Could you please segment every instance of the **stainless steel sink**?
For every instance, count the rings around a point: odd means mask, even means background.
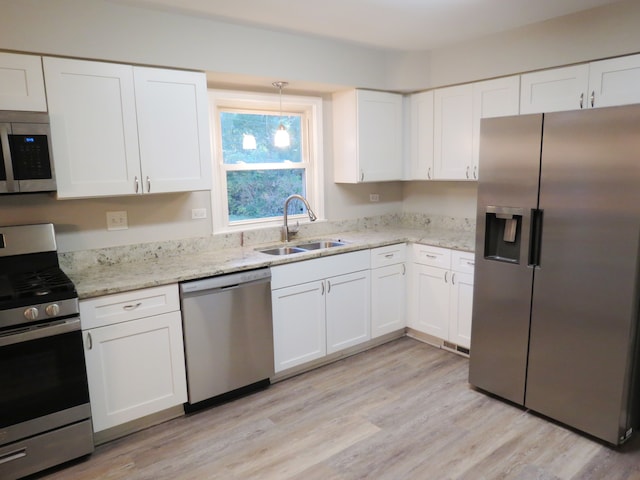
[[[342,242],[333,240],[321,240],[317,241],[304,243],[293,246],[288,246],[274,247],[263,249],[258,249],[259,252],[271,255],[287,255],[321,249],[343,246],[346,242]]]
[[[337,241],[329,240],[321,240],[323,241],[318,241],[300,244],[296,247],[308,250],[314,250],[328,248],[337,247],[345,245],[345,243]]]
[[[263,250],[258,250],[262,253],[273,255],[286,255],[304,252],[308,250],[302,248],[286,246],[287,247],[279,247],[271,248]]]

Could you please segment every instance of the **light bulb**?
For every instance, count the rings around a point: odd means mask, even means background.
[[[290,137],[288,132],[285,128],[283,124],[280,124],[275,134],[274,141],[274,145],[281,148],[290,146]]]
[[[242,148],[246,150],[253,150],[257,148],[255,136],[250,134],[243,134],[243,141]]]

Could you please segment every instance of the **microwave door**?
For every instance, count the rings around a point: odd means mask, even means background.
[[[0,123],[0,194],[5,193],[11,193],[16,191],[16,186],[14,181],[9,144],[9,135],[11,132],[11,125],[7,123]]]
[[[50,129],[48,124],[28,123],[14,123],[12,127],[12,133],[9,137],[9,143],[12,154],[12,165],[17,188],[21,192],[33,192],[56,191],[56,184],[53,163],[51,158]]]

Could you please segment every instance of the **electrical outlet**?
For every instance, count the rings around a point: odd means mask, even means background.
[[[379,200],[379,194],[375,193],[371,193],[370,196],[370,202],[378,202]]]
[[[123,230],[128,229],[127,211],[112,211],[110,212],[106,212],[107,230]]]
[[[192,214],[191,218],[194,219],[206,219],[207,217],[207,212],[206,208],[195,208],[193,209],[192,210]]]

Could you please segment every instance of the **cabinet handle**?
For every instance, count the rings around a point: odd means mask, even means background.
[[[466,178],[468,179],[470,178],[469,174],[469,170],[470,168],[468,165],[466,168]]]
[[[330,281],[327,281],[327,294],[329,294],[330,293],[331,285]]]
[[[448,283],[448,271],[445,271],[444,278],[445,283]]]
[[[90,332],[88,332],[87,335],[87,344],[88,350],[92,350],[92,337]]]
[[[142,302],[137,302],[136,304],[132,304],[124,305],[122,308],[126,311],[131,311],[136,309],[142,305]]]
[[[591,108],[592,107],[594,107],[595,93],[595,91],[592,91],[590,97]]]
[[[428,168],[427,177],[429,180],[432,179],[431,174],[431,167]]]
[[[137,176],[136,175],[134,179],[135,189],[135,193],[138,193],[139,191],[139,180]]]
[[[437,257],[436,255],[430,254],[425,254],[426,257],[432,259],[436,259]]]
[[[361,170],[360,175],[360,181],[364,181],[364,172],[365,171]]]
[[[1,455],[0,458],[0,465],[14,461],[27,456],[27,449],[28,448],[24,447]]]
[[[321,295],[324,296],[325,291],[325,287],[324,282],[321,282]]]
[[[581,110],[583,108],[584,94],[585,93],[581,93],[580,95],[580,99],[579,104]]]
[[[385,255],[385,258],[393,258],[394,256],[394,254],[393,253],[389,253]]]
[[[476,265],[475,264],[475,262],[473,261],[466,261],[467,265],[472,266]]]
[[[477,180],[478,177],[477,172],[477,168],[479,167],[475,166],[474,165],[473,172],[473,178]]]
[[[404,264],[402,264],[402,275],[404,276],[406,273],[406,265]]]
[[[451,280],[452,285],[455,285],[455,271],[452,275]]]
[[[149,176],[146,177],[147,185],[147,193],[150,193],[151,191],[151,181]]]

